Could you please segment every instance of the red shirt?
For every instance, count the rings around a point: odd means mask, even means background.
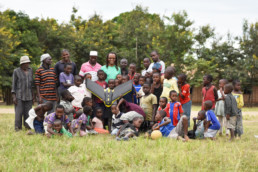
[[[158,111],[163,110],[168,114],[167,115],[167,117],[170,117],[169,111],[170,107],[170,104],[166,104],[168,105],[163,109],[159,106],[158,109]]]
[[[97,81],[94,82],[96,83],[102,87],[104,88],[102,89],[106,89],[107,85],[107,83],[105,81],[101,82],[97,80]],[[102,101],[97,97],[96,96],[95,102],[98,103],[103,103],[103,101]]]
[[[215,86],[212,85],[207,91],[205,86],[204,88],[203,86],[202,91],[203,100],[202,103],[202,110],[204,110],[204,102],[208,100],[212,101],[212,109],[216,108],[215,107],[215,99],[214,90]]]
[[[171,102],[169,103],[168,103],[167,107],[169,107],[169,111],[171,122],[173,126],[177,126],[178,123],[180,119],[180,114],[184,113],[183,112],[182,106],[180,102]]]
[[[190,101],[190,85],[188,84],[183,84],[185,85],[181,86],[181,93],[180,95],[179,93],[180,103],[183,104],[184,104]],[[181,94],[185,97],[183,99],[181,96]]]

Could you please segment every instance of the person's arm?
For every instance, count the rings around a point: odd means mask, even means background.
[[[120,111],[119,109],[121,104],[126,102],[127,101],[123,98],[122,97],[118,103],[116,108]]]
[[[75,63],[73,61],[72,63],[74,68],[73,73],[74,76],[77,75],[77,67]]]
[[[178,107],[180,115],[180,118],[182,116],[184,112],[182,107],[181,102],[179,106],[180,107]]]
[[[241,109],[244,105],[244,103],[243,94],[240,94],[239,108]]]
[[[17,79],[16,70],[14,70],[12,78],[12,92],[11,90],[12,94],[13,102],[16,106],[17,105],[16,92],[17,87],[16,89],[17,85]]]
[[[65,88],[67,88],[74,85],[75,84],[69,84],[65,82],[62,82],[62,84],[63,84]]]
[[[216,87],[215,86],[213,90],[214,92],[215,101],[218,101],[218,95]]]
[[[157,123],[152,126],[152,130],[155,130],[156,126],[157,128],[159,124]]]
[[[68,126],[69,130],[72,134],[73,135],[75,135],[74,131],[73,131],[71,123],[70,122],[66,125]]]
[[[231,102],[227,96],[225,99],[224,108],[226,119],[229,120],[230,118],[230,112],[231,106]]]
[[[153,104],[152,106],[153,110],[152,117],[152,121],[155,121],[155,117],[157,109],[157,104]]]
[[[197,118],[195,116],[193,119],[194,126],[193,127],[193,131],[195,132],[197,128],[197,126],[196,122]]]
[[[204,125],[204,132],[208,132],[207,131],[210,125],[210,121],[207,121],[207,119]]]
[[[153,84],[151,84],[151,91],[149,91],[153,94],[154,93],[154,89],[156,84],[153,80]]]
[[[38,85],[36,85],[37,95],[38,99],[38,103],[41,104],[43,103],[42,99],[40,95],[40,86]]]
[[[155,128],[153,129],[155,130],[159,130],[160,128],[160,127],[168,125],[170,122],[171,124],[171,119],[167,117],[164,118],[164,123],[163,123],[159,125]]]

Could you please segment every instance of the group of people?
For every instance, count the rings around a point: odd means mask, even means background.
[[[43,54],[40,59],[41,63],[40,67],[35,71],[35,79],[33,79],[33,70],[29,67],[30,61],[29,56],[22,56],[20,60],[20,67],[15,69],[13,73],[12,93],[15,106],[15,130],[18,131],[22,129],[22,120],[26,129],[29,129],[28,134],[34,134],[31,129],[34,129],[36,133],[44,134],[49,137],[53,137],[56,135],[66,135],[67,137],[80,136],[85,136],[89,134],[110,134],[116,136],[116,140],[127,140],[130,138],[139,136],[139,132],[144,132],[148,137],[153,130],[159,130],[164,137],[179,139],[183,140],[208,138],[215,139],[218,132],[221,136],[223,131],[223,125],[226,131],[226,135],[230,134],[232,140],[236,136],[240,137],[243,133],[242,116],[241,109],[244,104],[240,81],[236,80],[231,84],[225,79],[219,80],[219,90],[212,84],[213,78],[208,74],[203,76],[202,103],[202,108],[197,117],[192,119],[194,125],[192,130],[190,130],[191,110],[192,103],[190,97],[190,85],[186,82],[188,77],[184,74],[176,75],[175,67],[171,66],[165,67],[165,63],[160,59],[158,51],[152,51],[149,58],[144,58],[143,63],[144,68],[139,74],[135,63],[128,64],[127,59],[121,59],[119,66],[116,53],[112,52],[108,53],[106,60],[106,64],[102,66],[97,62],[98,55],[98,51],[90,51],[89,61],[82,64],[81,68],[78,74],[76,64],[70,60],[70,55],[68,50],[62,50],[61,54],[62,60],[56,63],[54,67],[51,67],[52,57],[48,54]],[[116,87],[131,80],[133,81],[132,90],[113,103],[110,107],[106,107],[102,100],[87,89],[85,82],[86,79],[90,79],[105,89],[113,90]],[[34,108],[32,106],[36,94],[39,105]]]

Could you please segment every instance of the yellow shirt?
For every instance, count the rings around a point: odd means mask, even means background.
[[[146,120],[148,121],[152,121],[153,107],[153,105],[158,103],[157,101],[157,97],[155,95],[151,94],[147,96],[143,96],[140,101],[140,107],[142,108],[146,115]]]
[[[232,92],[232,94],[236,99],[238,109],[241,109],[244,105],[243,94],[236,93]]]
[[[170,91],[175,90],[178,94],[179,92],[178,86],[177,84],[177,80],[174,78],[170,78],[172,79],[167,80],[169,79],[164,79],[163,84],[163,91],[160,97],[166,97],[169,101],[170,99],[169,95]]]

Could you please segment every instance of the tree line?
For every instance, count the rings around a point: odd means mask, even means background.
[[[162,60],[166,63],[166,66],[173,64],[175,66],[177,74],[186,73],[191,86],[201,86],[204,73],[210,73],[215,79],[214,83],[217,83],[218,79],[223,78],[231,80],[238,79],[242,81],[243,88],[244,92],[252,96],[252,87],[258,84],[258,22],[254,23],[249,23],[245,19],[243,25],[243,35],[234,37],[229,33],[224,37],[215,34],[215,28],[209,25],[194,27],[186,11],[182,11],[178,13],[174,13],[170,16],[161,16],[157,14],[151,14],[148,9],[141,6],[137,6],[131,11],[122,13],[110,20],[104,21],[100,15],[95,14],[87,19],[77,16],[77,8],[72,8],[70,21],[66,23],[58,23],[56,19],[50,18],[45,19],[35,18],[30,18],[26,13],[9,10],[0,12],[0,86],[3,98],[9,105],[11,102],[11,79],[13,70],[19,66],[19,60],[22,55],[28,55],[31,60],[31,66],[34,71],[40,66],[40,56],[44,53],[49,53],[52,57],[54,63],[60,60],[61,50],[68,49],[72,60],[76,63],[78,68],[89,59],[89,53],[92,49],[98,51],[99,55],[98,62],[101,64],[105,64],[107,52],[117,52],[119,59],[123,58],[127,58],[129,62],[133,62],[137,64],[138,72],[144,67],[142,62],[145,57],[150,57],[150,53],[153,49],[158,51]]]

